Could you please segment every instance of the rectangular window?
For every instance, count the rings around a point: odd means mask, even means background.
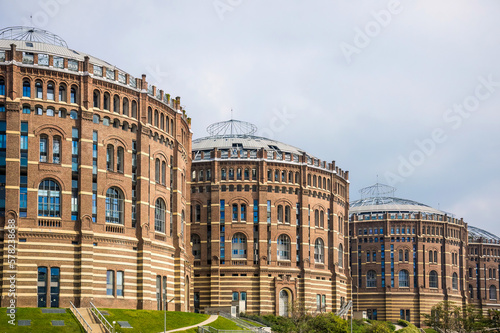
[[[114,294],[114,271],[110,270],[107,271],[106,290],[106,294],[109,295],[113,296]]]
[[[225,222],[225,200],[220,200],[220,222],[223,223]]]
[[[270,223],[271,223],[271,201],[268,200],[267,203],[267,222]]]
[[[116,295],[119,296],[123,296],[124,278],[124,272],[122,271],[117,271],[117,275],[116,290],[117,291]]]
[[[258,211],[259,207],[258,206],[258,200],[254,200],[253,209],[253,219],[254,223],[258,223],[258,214],[259,216]]]

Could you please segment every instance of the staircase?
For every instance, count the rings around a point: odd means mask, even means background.
[[[90,310],[90,308],[79,308],[76,310],[78,310],[82,317],[88,324],[92,330],[91,331],[87,330],[87,332],[98,333],[107,333],[107,331],[102,324],[98,321],[97,321],[95,317]],[[81,325],[84,326],[85,329],[85,325]]]

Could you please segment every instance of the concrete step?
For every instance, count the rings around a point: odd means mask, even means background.
[[[92,333],[105,333],[107,332],[103,325],[98,321],[96,320],[95,316],[91,313],[90,308],[78,308],[78,310],[87,323],[89,324],[92,329]]]

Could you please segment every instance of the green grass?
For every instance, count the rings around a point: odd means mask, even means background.
[[[240,317],[240,319],[253,326],[260,327],[265,326],[263,325],[249,320],[243,319],[245,318]]]
[[[423,330],[427,333],[438,333],[432,328],[426,328]]]
[[[62,332],[73,333],[84,332],[83,328],[82,328],[68,308],[65,313],[61,314],[44,314],[41,312],[41,308],[18,308],[17,311],[15,321],[16,325],[14,326],[8,323],[9,317],[6,316],[6,308],[0,308],[0,313],[3,318],[0,321],[0,332],[32,332],[57,333]],[[31,326],[17,326],[17,320],[31,320]],[[64,320],[65,326],[52,326],[51,320]]]
[[[128,321],[133,328],[126,328],[122,329],[120,325],[116,324],[116,333],[138,333],[161,332],[164,328],[164,311],[144,310],[118,309],[107,309],[98,309],[108,311],[110,315],[105,317],[111,325],[113,321]],[[205,314],[167,311],[167,315],[166,322],[168,331],[169,330],[194,325],[202,322],[210,317]]]
[[[227,330],[245,330],[234,323],[233,321],[232,321],[223,317],[219,316],[218,319],[208,325],[208,326],[212,327],[216,329]]]

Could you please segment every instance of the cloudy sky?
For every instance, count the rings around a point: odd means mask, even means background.
[[[495,211],[500,189],[500,1],[484,1],[301,1],[217,0],[195,1],[74,1],[64,0],[13,1],[0,0],[0,21],[2,27],[31,24],[60,35],[72,49],[79,50],[105,60],[135,76],[146,74],[149,81],[174,96],[181,96],[182,103],[193,120],[193,138],[205,136],[205,128],[211,123],[228,119],[234,109],[234,118],[251,122],[259,126],[261,134],[299,147],[323,160],[334,161],[343,169],[350,171],[351,200],[360,198],[359,190],[378,181],[397,187],[396,196],[418,201],[454,214],[469,223],[500,235],[500,225]]]

